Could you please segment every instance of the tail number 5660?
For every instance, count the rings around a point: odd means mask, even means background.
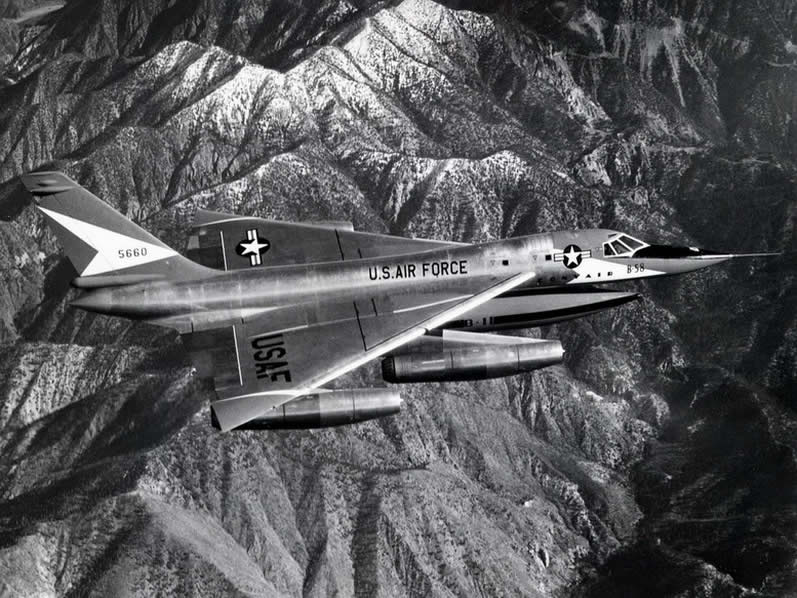
[[[117,251],[119,259],[126,259],[130,258],[146,256],[147,254],[147,248],[134,248],[132,249],[120,249]]]

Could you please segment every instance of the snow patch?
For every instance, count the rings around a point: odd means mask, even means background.
[[[638,45],[640,57],[639,67],[641,76],[647,80],[651,80],[654,63],[658,56],[663,52],[669,64],[672,74],[672,81],[682,106],[686,106],[680,82],[680,71],[679,60],[685,37],[684,23],[682,19],[673,16],[670,26],[652,27],[629,22],[619,23],[615,26],[611,54],[621,58],[624,63],[628,63],[631,50],[634,45]]]
[[[27,253],[23,253],[20,255],[15,255],[14,260],[15,268],[21,269],[28,265],[31,261],[30,257]]]
[[[568,22],[567,27],[583,36],[591,38],[596,40],[602,49],[606,49],[606,44],[603,32],[606,23],[605,20],[590,9],[586,8],[577,17],[572,19]]]
[[[352,53],[353,55],[357,55],[367,51],[369,43],[369,38],[372,31],[371,19],[368,18],[363,21],[363,25],[356,35],[349,39],[347,43],[344,45],[345,49]]]
[[[592,391],[588,390],[585,394],[587,397],[592,399],[596,401],[604,401],[605,399],[604,397]]]

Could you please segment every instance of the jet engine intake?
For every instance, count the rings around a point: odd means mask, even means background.
[[[436,382],[485,379],[519,374],[562,362],[564,351],[559,341],[552,341],[526,342],[510,345],[488,345],[458,348],[436,352],[417,353],[389,356],[382,361],[382,371],[384,380],[395,383]]]
[[[354,423],[396,414],[401,410],[402,400],[399,393],[390,389],[355,389],[351,390],[320,390],[282,405],[236,429],[241,430],[286,429],[304,429],[330,427]],[[220,427],[211,408],[212,425],[216,428]]]

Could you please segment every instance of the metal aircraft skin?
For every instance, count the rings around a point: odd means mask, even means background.
[[[472,245],[357,232],[347,223],[298,224],[199,211],[189,243],[187,259],[60,172],[37,172],[21,176],[79,275],[72,283],[86,292],[71,305],[93,312],[140,320],[178,330],[199,374],[213,377],[218,398],[211,405],[212,423],[223,431],[234,429],[322,427],[356,422],[399,412],[401,396],[391,388],[328,390],[323,386],[364,364],[381,357],[384,380],[395,383],[479,379],[516,374],[559,363],[564,352],[559,341],[497,335],[495,331],[540,326],[580,317],[637,299],[637,293],[599,288],[598,284],[685,273],[714,265],[739,256],[694,248],[649,244],[622,232],[604,229],[552,232]]]

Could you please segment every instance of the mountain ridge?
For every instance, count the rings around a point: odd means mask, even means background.
[[[795,551],[787,502],[769,512],[757,479],[745,480],[729,460],[792,480],[794,453],[777,449],[784,437],[766,433],[766,417],[779,419],[781,434],[792,430],[795,345],[794,269],[787,262],[732,264],[701,275],[632,285],[646,301],[531,334],[563,339],[565,365],[506,380],[406,387],[406,410],[396,418],[335,430],[217,435],[209,426],[210,382],[193,376],[174,334],[71,310],[70,268],[15,177],[28,169],[58,168],[180,250],[196,207],[289,220],[353,220],[357,229],[473,242],[546,230],[598,226],[627,229],[646,238],[740,250],[794,249],[794,157],[787,96],[797,80],[791,70],[767,65],[789,56],[782,32],[762,34],[764,14],[793,28],[795,15],[775,1],[733,19],[728,1],[700,2],[691,16],[679,2],[644,1],[616,12],[605,2],[501,3],[419,1],[267,3],[265,12],[253,2],[202,3],[195,11],[139,0],[124,3],[76,1],[22,29],[0,87],[0,256],[5,290],[1,297],[4,372],[1,443],[5,475],[0,488],[0,587],[17,594],[139,593],[306,595],[436,594],[616,595],[619,590],[741,595],[750,588],[774,596],[796,583],[787,561]],[[741,508],[706,483],[727,474],[728,496],[750,495],[751,512],[767,514],[763,523],[747,522],[772,559],[752,562],[740,548],[746,540],[714,514]],[[657,565],[662,584],[622,572],[648,558]],[[368,366],[340,381],[347,386],[380,385],[375,367]],[[739,418],[763,448],[749,452]],[[727,411],[716,388],[736,389]],[[742,93],[728,85],[738,71]],[[720,442],[731,429],[740,443]]]

